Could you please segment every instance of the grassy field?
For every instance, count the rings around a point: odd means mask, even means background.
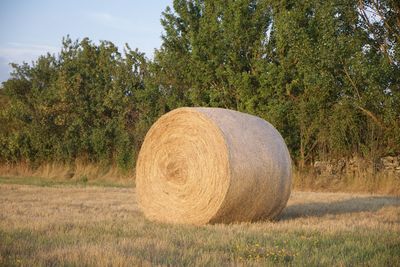
[[[313,266],[400,266],[400,198],[388,196],[334,193],[293,192],[287,208],[277,221],[223,225],[189,226],[169,225],[147,221],[138,209],[135,197],[135,187],[128,185],[124,187],[113,187],[109,184],[88,185],[85,181],[75,184],[35,182],[30,182],[8,178],[0,178],[0,266],[148,266],[152,265],[169,266],[270,266],[274,265]]]

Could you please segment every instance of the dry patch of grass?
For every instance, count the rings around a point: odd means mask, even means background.
[[[0,184],[0,265],[13,266],[69,265],[84,266],[135,266],[139,265],[206,266],[234,265],[251,266],[287,265],[320,266],[344,265],[397,266],[400,261],[400,198],[387,196],[335,193],[293,192],[287,208],[278,221],[235,224],[228,225],[184,226],[148,222],[137,207],[134,188],[93,187],[69,186],[43,187],[24,185]]]

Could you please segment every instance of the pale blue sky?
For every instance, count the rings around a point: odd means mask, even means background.
[[[97,43],[100,39],[111,41],[121,49],[126,42],[132,49],[136,48],[145,53],[148,58],[152,58],[155,48],[159,48],[161,44],[162,27],[160,23],[161,13],[168,5],[172,6],[172,0],[150,0],[146,1],[134,0],[52,0],[0,0],[0,82],[8,79],[11,68],[7,65],[11,62],[20,63],[24,61],[29,63],[46,52],[55,53],[60,51],[62,37],[69,34],[72,39],[88,37]]]

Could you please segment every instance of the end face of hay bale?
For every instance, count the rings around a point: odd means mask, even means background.
[[[224,140],[222,134],[214,124],[200,113],[192,109],[177,109],[161,117],[151,128],[146,136],[139,155],[137,165],[137,186],[139,203],[147,218],[159,221],[177,223],[202,224],[209,222],[221,205],[229,185],[229,163]]]
[[[291,161],[286,145],[277,130],[267,122],[257,117],[230,110],[215,108],[179,108],[164,115],[153,125],[147,134],[138,157],[136,172],[138,201],[145,215],[150,219],[164,222],[194,224],[248,221],[271,218],[279,214],[285,206],[290,194],[291,178]]]

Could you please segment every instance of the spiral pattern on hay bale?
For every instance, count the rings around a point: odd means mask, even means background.
[[[269,123],[258,117],[232,110],[216,108],[178,108],[164,115],[153,124],[146,136],[139,154],[136,167],[136,185],[139,205],[148,219],[162,222],[190,224],[227,223],[275,218],[285,207],[290,194],[291,182],[291,159],[285,143],[278,131]]]

